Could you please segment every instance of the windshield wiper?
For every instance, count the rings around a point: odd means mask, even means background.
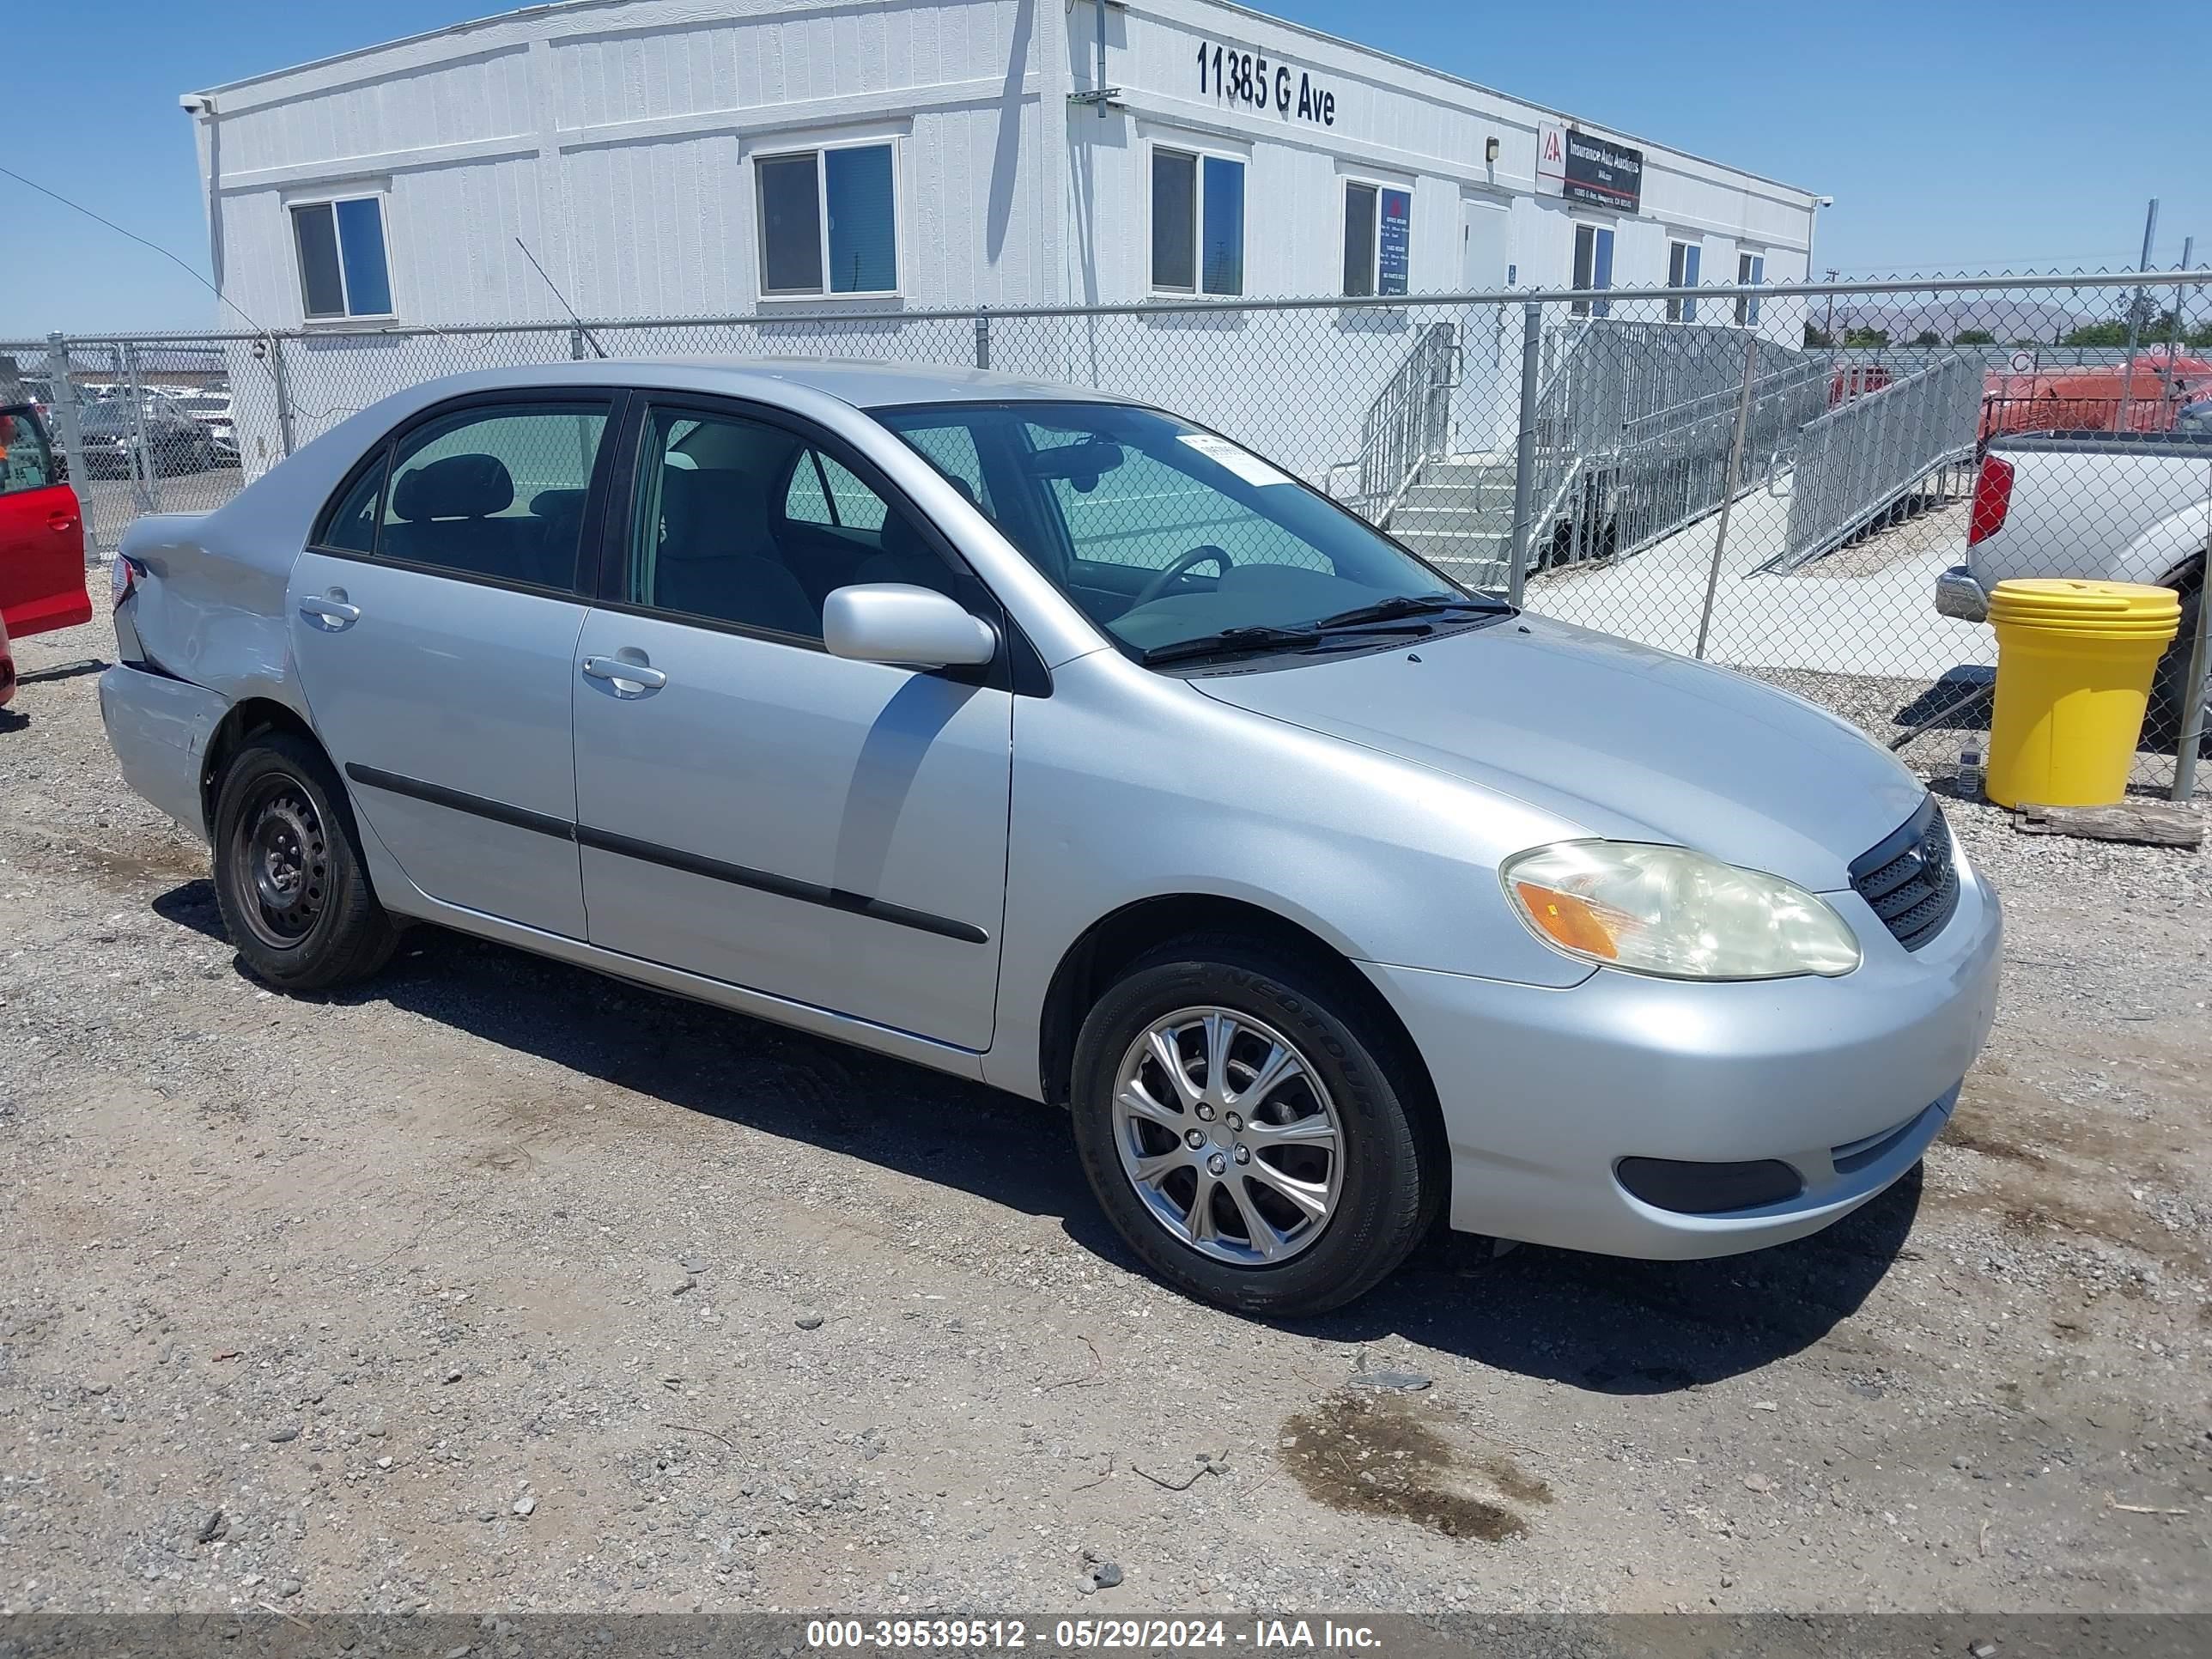
[[[1243,625],[1150,647],[1140,653],[1139,660],[1146,665],[1212,656],[1222,656],[1289,647],[1304,647],[1314,644],[1320,635],[1312,625],[1292,628],[1271,625]]]
[[[1413,596],[1393,596],[1370,605],[1342,611],[1320,619],[1315,626],[1322,629],[1352,626],[1427,616],[1458,610],[1471,610],[1491,613],[1510,611],[1511,607],[1503,600],[1436,594]]]

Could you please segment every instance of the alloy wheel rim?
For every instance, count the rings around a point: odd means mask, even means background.
[[[1117,1073],[1113,1104],[1114,1138],[1124,1174],[1154,1219],[1178,1242],[1215,1261],[1250,1267],[1277,1266],[1310,1248],[1324,1232],[1339,1204],[1344,1158],[1342,1123],[1329,1091],[1297,1047],[1264,1022],[1226,1007],[1203,1006],[1181,1009],[1153,1022],[1127,1047]]]
[[[247,923],[264,943],[279,949],[294,947],[312,931],[327,903],[330,884],[328,837],[313,802],[294,779],[278,776],[266,781],[243,812],[233,855]]]

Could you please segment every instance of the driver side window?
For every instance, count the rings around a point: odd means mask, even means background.
[[[1288,565],[1331,573],[1334,565],[1318,549],[1238,503],[1200,475],[1211,464],[1192,451],[1192,471],[1184,471],[1131,446],[1122,447],[1121,463],[1095,479],[1055,477],[1051,467],[1042,467],[1077,560],[1158,571],[1194,548],[1210,544],[1220,546],[1237,565]],[[1030,443],[1042,459],[1055,449],[1091,437],[1030,422],[1025,427]]]

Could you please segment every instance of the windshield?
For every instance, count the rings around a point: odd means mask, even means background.
[[[1493,613],[1503,607],[1467,594],[1353,515],[1243,447],[1158,410],[1109,403],[1036,401],[1002,404],[953,404],[875,411],[878,419],[934,465],[1095,623],[1140,657],[1196,657],[1224,635],[1223,650],[1295,647],[1307,630],[1443,611]],[[1400,631],[1426,632],[1431,623],[1400,623]]]

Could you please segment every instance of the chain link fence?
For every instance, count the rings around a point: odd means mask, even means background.
[[[807,314],[0,342],[0,371],[49,406],[98,554],[140,513],[206,511],[356,411],[422,380],[473,369],[589,358],[808,356],[990,368],[1152,402],[1221,430],[1347,503],[1466,585],[1510,593],[1534,611],[1753,673],[1838,708],[1934,775],[1985,741],[1996,651],[1978,604],[1995,580],[2016,576],[2107,578],[2173,585],[2184,597],[2183,632],[2160,666],[2134,780],[2148,793],[2190,793],[2203,740],[2204,568],[2212,526],[2212,276],[2199,272],[1960,278],[1786,288],[1170,303],[1038,310]]]

